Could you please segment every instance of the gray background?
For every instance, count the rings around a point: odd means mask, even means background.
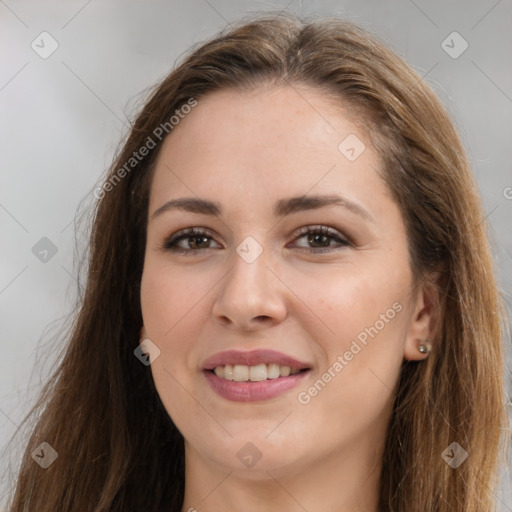
[[[448,1],[397,0],[257,2],[217,0],[147,1],[96,1],[65,2],[0,0],[0,120],[1,155],[0,224],[2,236],[0,278],[0,317],[2,353],[0,360],[0,469],[3,497],[9,470],[16,470],[16,449],[23,449],[22,440],[5,452],[6,443],[14,433],[58,355],[60,332],[77,299],[77,264],[74,252],[76,236],[81,251],[85,245],[84,230],[73,221],[82,214],[87,215],[94,202],[92,190],[98,185],[127,126],[126,115],[134,116],[142,92],[169,73],[176,59],[192,45],[211,36],[226,24],[249,12],[287,9],[299,14],[334,15],[350,19],[380,36],[415,68],[441,97],[460,131],[472,161],[488,217],[494,229],[494,251],[504,298],[510,311],[512,284],[512,231],[510,227],[512,208],[512,139],[512,0]],[[455,30],[470,45],[457,59],[449,55],[441,44]],[[37,45],[44,30],[58,42],[58,49],[45,60],[30,47],[33,40]],[[498,496],[498,510],[512,511],[512,492],[506,484]],[[51,240],[58,252],[37,256],[32,249],[44,236]],[[462,40],[455,38],[452,53],[462,48]],[[510,469],[503,468],[503,481],[511,481]],[[512,368],[508,344],[508,369]]]

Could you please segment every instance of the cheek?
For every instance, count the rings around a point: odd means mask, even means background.
[[[170,416],[176,420],[176,411],[188,409],[192,404],[183,402],[186,398],[182,386],[191,390],[191,377],[196,369],[192,356],[196,345],[195,341],[199,338],[199,326],[203,323],[200,319],[204,307],[200,298],[204,298],[205,290],[193,285],[195,281],[184,273],[176,271],[176,268],[164,268],[149,261],[143,273],[141,285],[141,302],[143,319],[147,337],[160,348],[160,355],[151,365],[151,370],[157,391]]]
[[[375,326],[380,336],[395,330],[401,323],[400,315],[397,310],[402,308],[407,286],[407,276],[397,274],[388,269],[384,270],[373,269],[365,270],[348,267],[337,271],[318,273],[306,280],[303,275],[297,275],[293,287],[299,296],[307,298],[303,303],[313,312],[320,318],[331,333],[324,338],[332,349],[339,350],[361,333],[360,340],[364,342],[366,329]]]
[[[332,401],[341,400],[347,407],[339,410],[342,415],[349,410],[374,413],[386,404],[391,395],[402,365],[408,315],[405,305],[408,287],[407,272],[400,273],[392,270],[351,271],[336,275],[316,276],[316,280],[308,280],[300,293],[308,297],[308,304],[330,330],[323,330],[323,335],[314,339],[314,346],[322,351],[322,366],[315,377],[322,380],[314,390],[303,389],[306,395],[303,400],[314,399],[320,392],[325,395],[318,402],[319,408],[328,408]]]
[[[193,273],[174,267],[153,263],[150,260],[144,270],[141,283],[141,305],[144,324],[149,335],[161,341],[172,339],[175,331],[180,329],[187,319],[192,315],[197,318],[202,312],[201,303],[211,286],[206,275],[197,277]]]
[[[155,381],[161,385],[161,391],[172,393],[179,390],[171,390],[176,383],[172,377],[185,384],[191,381],[197,370],[198,359],[197,354],[199,349],[198,342],[211,313],[211,294],[218,279],[212,272],[202,272],[172,265],[149,256],[146,261],[141,283],[141,306],[144,325],[147,335],[160,349],[160,356],[151,366]],[[189,383],[186,388],[190,389]]]
[[[191,376],[196,369],[191,358],[194,348],[194,342],[199,336],[199,318],[201,314],[201,300],[208,288],[202,288],[193,285],[195,282],[193,277],[172,267],[167,266],[148,258],[141,281],[141,303],[143,319],[147,337],[157,345],[160,350],[160,355],[151,365],[151,371],[157,392],[167,412],[180,431],[187,432],[193,429],[193,418],[182,412],[193,410],[196,405],[190,393],[193,388]]]
[[[322,439],[317,441],[317,449],[327,451],[334,438],[349,445],[365,432],[366,437],[378,436],[379,431],[387,424],[394,399],[394,392],[403,359],[404,320],[406,313],[400,301],[385,287],[378,286],[376,281],[359,281],[357,286],[349,287],[349,280],[344,292],[329,294],[323,312],[322,320],[336,333],[315,339],[317,346],[321,345],[323,363],[307,385],[297,390],[296,401],[298,405],[296,419],[304,421],[312,431],[314,424],[322,433]]]

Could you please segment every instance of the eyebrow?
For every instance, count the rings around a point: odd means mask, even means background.
[[[324,207],[334,205],[341,206],[358,215],[367,220],[374,221],[374,219],[367,210],[358,204],[346,198],[336,195],[305,195],[281,199],[274,204],[273,212],[275,217],[282,217],[302,211],[318,209]],[[153,219],[168,211],[178,210],[219,217],[222,216],[223,209],[220,203],[200,198],[188,197],[169,200],[155,211],[151,216]]]

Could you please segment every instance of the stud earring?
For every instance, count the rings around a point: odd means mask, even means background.
[[[422,343],[418,345],[418,350],[420,353],[427,354],[429,353],[431,349],[431,345],[430,344],[432,340],[429,338]]]

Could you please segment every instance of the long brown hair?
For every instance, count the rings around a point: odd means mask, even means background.
[[[155,88],[135,122],[106,179],[111,184],[100,191],[92,230],[86,289],[65,353],[31,413],[40,412],[25,451],[9,510],[13,512],[180,510],[184,493],[184,441],[160,401],[149,369],[134,356],[142,321],[139,292],[144,256],[148,202],[152,172],[161,144],[153,131],[187,103],[224,88],[249,89],[264,84],[302,84],[317,88],[370,121],[368,131],[383,160],[382,176],[401,209],[408,235],[411,265],[418,281],[434,270],[439,273],[441,320],[430,357],[422,362],[404,362],[386,440],[380,491],[382,511],[419,512],[491,512],[503,432],[508,425],[504,409],[502,315],[479,195],[462,145],[445,109],[418,75],[380,41],[355,25],[338,19],[301,20],[289,14],[247,20],[197,48]],[[58,459],[45,470],[35,463],[30,455],[44,440],[58,452]],[[441,454],[454,441],[470,454],[456,470],[447,464]],[[138,164],[125,167],[134,153],[146,144],[150,136],[156,145]]]

